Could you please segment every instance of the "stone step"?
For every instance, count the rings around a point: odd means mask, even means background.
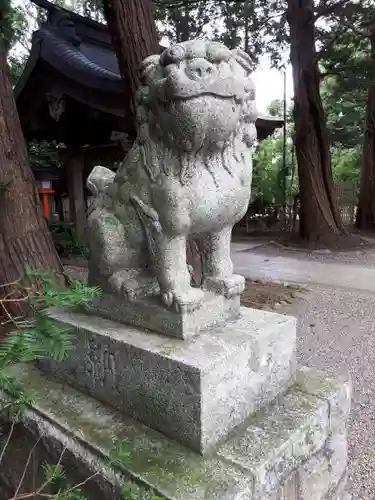
[[[345,500],[346,466],[347,462],[346,425],[350,407],[351,387],[346,379],[331,379],[311,369],[301,368],[297,371],[296,382],[288,391],[251,417],[209,456],[203,456],[156,432],[70,387],[48,379],[33,366],[20,366],[13,369],[12,374],[27,384],[35,394],[35,405],[22,417],[24,433],[34,434],[34,443],[41,433],[44,453],[38,455],[39,461],[57,461],[63,449],[62,465],[67,469],[70,482],[75,484],[85,480],[89,475],[99,471],[83,488],[89,500],[120,499],[116,478],[105,464],[114,443],[125,443],[130,458],[120,467],[129,477],[146,487],[150,487],[169,500]],[[15,460],[11,442],[0,472],[0,483],[4,477],[17,483],[30,449],[23,447],[24,460]]]

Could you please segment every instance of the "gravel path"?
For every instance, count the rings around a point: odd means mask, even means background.
[[[375,298],[374,294],[318,287],[309,287],[311,293],[308,300],[302,303],[292,305],[285,311],[298,317],[299,322],[297,346],[299,359],[301,363],[328,371],[350,373],[353,381],[353,397],[349,438],[349,461],[351,488],[353,500],[375,500]]]
[[[354,265],[369,268],[375,268],[375,241],[373,247],[359,248],[355,250],[340,252],[333,252],[325,250],[319,251],[315,251],[297,250],[290,247],[286,248],[282,247],[277,243],[269,242],[255,246],[249,245],[250,250],[248,250],[249,253],[260,254],[268,258],[277,257],[285,257],[300,260],[328,263]],[[241,242],[244,250],[246,248],[246,244]]]

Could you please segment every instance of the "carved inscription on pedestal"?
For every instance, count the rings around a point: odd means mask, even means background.
[[[117,353],[111,352],[111,347],[107,344],[97,343],[93,337],[88,339],[86,344],[84,362],[84,372],[91,381],[90,386],[91,384],[93,388],[98,386],[103,387],[115,379],[117,368]]]

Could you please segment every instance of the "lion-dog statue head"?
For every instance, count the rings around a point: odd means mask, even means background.
[[[255,121],[256,117],[254,85],[250,77],[251,67],[251,60],[247,54],[240,50],[230,50],[221,43],[203,40],[194,40],[174,45],[167,49],[159,56],[151,56],[144,61],[141,68],[142,80],[143,85],[138,92],[138,118],[140,139],[150,136],[158,141],[162,140],[167,147],[189,153],[195,153],[202,150],[221,150],[235,137],[245,142],[248,146],[254,142],[256,136]]]

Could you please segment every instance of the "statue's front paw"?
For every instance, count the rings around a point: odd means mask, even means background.
[[[119,294],[125,297],[129,301],[133,301],[136,299],[136,295],[135,291],[129,284],[129,272],[126,270],[121,270],[116,272],[111,276],[109,280],[109,284],[111,289],[115,294]]]
[[[137,271],[122,270],[116,272],[110,277],[109,282],[112,291],[123,296],[129,301],[133,301],[143,297],[157,295],[159,288],[156,279],[151,276],[143,275]]]
[[[200,307],[203,297],[204,293],[200,289],[194,288],[189,288],[185,290],[172,290],[172,289],[161,292],[161,298],[162,302],[166,307],[171,308],[173,307],[176,311],[183,313],[187,313],[192,312]]]
[[[228,299],[235,296],[240,295],[244,291],[245,285],[245,278],[240,275],[234,274],[224,278],[206,277],[204,283],[204,288],[210,291],[223,295]]]
[[[126,283],[128,279],[128,272],[125,270],[120,270],[112,274],[112,275],[109,279],[109,284],[114,293],[118,293],[118,294],[122,292],[123,288]]]

